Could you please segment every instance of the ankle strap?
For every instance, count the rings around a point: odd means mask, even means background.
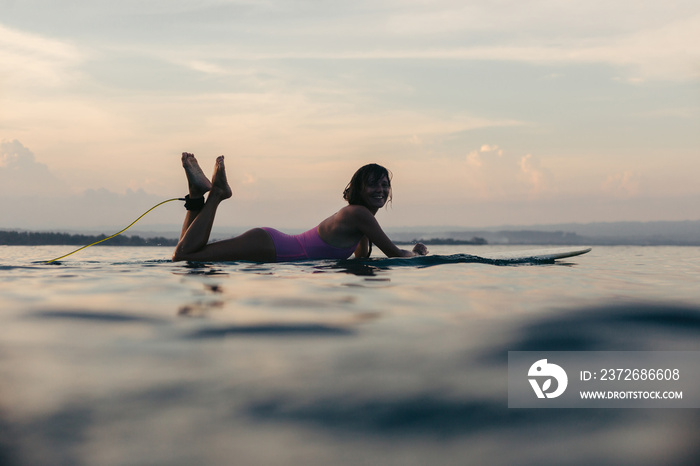
[[[185,195],[185,209],[192,211],[197,211],[202,209],[205,203],[204,197],[192,199],[189,195]]]

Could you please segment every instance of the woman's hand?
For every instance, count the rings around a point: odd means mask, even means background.
[[[417,243],[413,248],[413,252],[417,255],[426,255],[428,254],[428,250],[426,246],[425,245],[421,243]]]

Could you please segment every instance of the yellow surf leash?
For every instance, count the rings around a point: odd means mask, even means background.
[[[108,240],[119,235],[130,228],[142,218],[156,208],[166,203],[174,201],[184,201],[187,199],[179,198],[173,198],[161,202],[152,207],[140,216],[124,229],[110,236],[87,245],[73,251],[69,253],[51,260],[44,262],[47,263],[52,263],[71,255],[89,247]]]

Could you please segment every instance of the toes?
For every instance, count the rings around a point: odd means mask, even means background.
[[[181,159],[183,164],[191,163],[193,161],[191,160],[196,160],[193,154],[185,152],[183,152],[182,155]]]

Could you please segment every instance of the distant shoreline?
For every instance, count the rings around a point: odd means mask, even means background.
[[[397,240],[393,242],[398,245],[403,245],[414,244],[418,242],[422,243],[426,245],[485,245],[489,244],[488,241],[483,238],[479,237],[474,237],[467,240],[462,239],[446,238],[414,239],[409,241],[401,240]]]
[[[0,245],[15,246],[35,246],[58,245],[66,245],[81,246],[105,239],[108,235],[88,235],[48,232],[0,231]],[[163,237],[143,238],[137,235],[130,236],[124,235],[120,235],[98,244],[100,245],[111,246],[176,246],[177,240]]]

